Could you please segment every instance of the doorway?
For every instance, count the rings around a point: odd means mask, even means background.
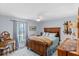
[[[26,26],[27,28],[26,23],[22,22],[17,22],[17,32],[16,30],[17,34],[17,37],[18,49],[21,48],[22,48],[26,46],[26,39],[27,35],[26,32],[27,34],[26,30],[27,32],[26,28],[27,30]]]

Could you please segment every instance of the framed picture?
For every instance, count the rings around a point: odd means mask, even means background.
[[[36,26],[29,26],[29,31],[36,31]]]

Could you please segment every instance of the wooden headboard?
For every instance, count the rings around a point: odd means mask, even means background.
[[[51,28],[44,28],[44,32],[54,33],[58,33],[57,34],[59,38],[59,41],[61,41],[60,38],[60,27],[53,27]]]
[[[55,33],[60,33],[60,27],[55,27],[51,28],[44,28],[44,32]]]

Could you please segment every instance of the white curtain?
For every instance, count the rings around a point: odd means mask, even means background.
[[[17,21],[13,20],[13,37],[16,41],[16,49],[21,48],[19,47],[24,47],[25,44],[26,46],[26,42],[28,38],[28,26],[27,22],[25,22]]]

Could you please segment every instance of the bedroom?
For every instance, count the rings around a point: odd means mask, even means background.
[[[79,4],[75,3],[54,3],[56,4],[52,3],[4,3],[0,4],[0,39],[2,43],[3,39],[3,38],[7,37],[3,34],[7,33],[10,39],[10,36],[13,40],[14,39],[11,44],[7,45],[7,46],[2,48],[2,45],[0,49],[2,51],[4,51],[0,53],[1,55],[10,56],[36,56],[45,55],[46,57],[46,55],[50,56],[48,55],[55,56],[53,55],[57,56],[58,55],[57,52],[58,45],[59,46],[64,42],[66,38],[75,38],[76,40],[77,36],[76,34],[77,28],[76,23],[78,15],[78,10]],[[48,36],[49,34],[53,33],[57,36],[58,40],[58,43],[57,40],[56,41],[57,43],[56,44],[57,46],[55,46],[56,48],[51,49],[51,45],[49,48],[45,47],[46,45],[45,46],[44,42],[47,43],[51,42],[51,40],[49,40],[45,37],[47,40],[48,41],[44,41],[44,37],[43,40],[43,41],[39,38],[42,34],[45,36]],[[68,26],[67,28],[67,32],[63,32],[65,31],[65,25],[64,25],[67,21],[70,25],[69,21],[70,22],[75,25],[69,30]],[[32,40],[32,39],[29,41],[28,42],[29,37],[33,37],[32,36],[38,36],[38,37],[34,37],[35,39]],[[71,34],[75,34],[74,36],[76,37],[71,37]],[[43,33],[46,32],[50,32],[46,34]],[[52,52],[51,52],[52,50],[56,50]],[[3,37],[1,36],[2,34],[3,36]],[[31,40],[33,41],[31,43]],[[38,52],[41,51],[42,51],[43,52]],[[38,39],[37,41],[35,40]],[[6,42],[5,39],[4,41]],[[12,49],[13,46],[13,51]],[[34,50],[36,51],[31,51]],[[68,25],[67,23],[66,25]],[[72,28],[72,32],[71,30]],[[5,45],[4,43],[3,45]],[[70,33],[71,32],[73,33]],[[53,42],[54,44],[54,41]],[[37,43],[34,43],[35,42]],[[41,50],[40,49],[41,47]],[[62,55],[62,52],[61,53]]]

